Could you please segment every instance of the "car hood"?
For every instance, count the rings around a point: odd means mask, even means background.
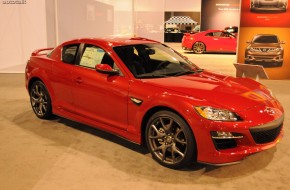
[[[279,48],[281,46],[280,43],[253,43],[249,45],[252,47],[257,47],[257,48],[261,47],[265,47],[269,48],[270,47],[275,48]]]
[[[198,105],[201,106],[219,106],[219,108],[229,109],[231,110],[240,111],[257,106],[263,105],[270,106],[274,106],[275,102],[269,100],[271,96],[269,91],[262,85],[252,80],[243,78],[237,78],[226,76],[221,75],[208,72],[201,72],[203,73],[187,75],[176,77],[161,78],[155,79],[148,79],[144,80],[145,83],[162,88],[167,89],[169,92],[172,91],[178,92],[190,97],[201,100],[202,104],[207,104],[205,105]]]

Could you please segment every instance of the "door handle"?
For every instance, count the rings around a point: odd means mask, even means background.
[[[75,80],[75,82],[79,84],[83,82],[81,78],[82,77],[77,77]]]

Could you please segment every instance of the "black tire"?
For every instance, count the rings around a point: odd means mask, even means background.
[[[49,119],[53,117],[52,110],[51,99],[49,94],[44,84],[40,81],[35,81],[31,86],[29,92],[30,96],[30,100],[32,108],[37,117],[43,119]]]
[[[174,169],[179,169],[193,163],[196,159],[197,150],[194,136],[187,123],[178,115],[172,112],[168,111],[159,111],[151,116],[147,124],[146,129],[146,133],[145,137],[147,146],[152,156],[157,162],[166,167]]]
[[[195,54],[201,54],[205,52],[206,51],[206,47],[204,43],[202,42],[196,42],[193,44],[193,48],[192,49]]]

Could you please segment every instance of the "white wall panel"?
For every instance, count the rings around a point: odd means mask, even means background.
[[[1,25],[0,34],[0,72],[15,73],[24,72],[26,62],[30,56],[31,52],[38,48],[43,48],[47,47],[46,34],[45,0],[31,0],[26,2],[26,4],[4,4],[1,0],[0,5],[0,21]]]
[[[140,37],[143,37],[163,42],[164,40],[164,10],[165,0],[145,0],[147,1],[141,0],[134,0],[134,21],[135,34]]]
[[[0,21],[1,25],[0,36],[0,72],[24,72],[25,64],[32,51],[39,48],[52,47],[62,42],[73,38],[86,37],[98,37],[112,35],[122,35],[129,36],[136,34],[137,36],[144,37],[160,41],[164,41],[164,11],[200,11],[201,0],[127,0],[26,0],[26,4],[6,5],[0,2]]]
[[[75,0],[57,0],[57,13],[58,43],[75,38],[86,37],[100,37],[112,35],[132,35],[133,31],[132,25],[133,21],[132,4],[132,0]]]
[[[172,11],[175,12],[183,12],[181,11],[188,12],[200,12],[201,10],[201,0],[165,0],[165,11],[168,12]]]

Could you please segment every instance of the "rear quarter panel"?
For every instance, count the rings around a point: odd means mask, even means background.
[[[34,56],[31,56],[30,59],[27,64],[26,69],[25,75],[26,77],[26,87],[29,93],[29,88],[33,80],[38,79],[42,81],[45,85],[47,89],[48,90],[52,100],[53,100],[54,95],[50,82],[50,78],[52,70],[52,65],[54,61],[46,56],[47,55],[38,55]]]

